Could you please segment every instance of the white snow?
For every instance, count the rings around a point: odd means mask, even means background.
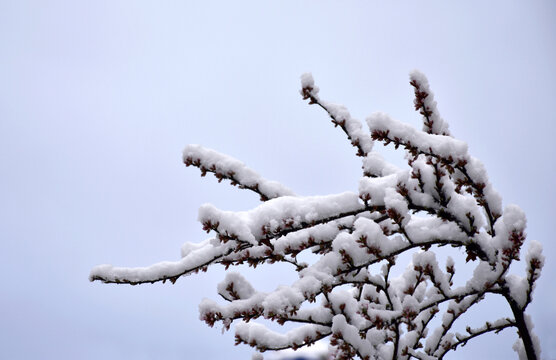
[[[268,198],[274,198],[282,196],[290,196],[295,194],[292,191],[283,185],[275,181],[270,181],[263,178],[253,170],[247,167],[244,163],[229,156],[218,152],[214,150],[197,145],[188,145],[183,152],[183,158],[184,162],[193,161],[199,161],[200,165],[206,169],[228,176],[232,177],[241,185],[251,187],[255,187]]]
[[[393,140],[396,138],[405,143],[409,143],[414,147],[423,152],[437,155],[444,158],[449,158],[450,156],[455,160],[464,160],[468,157],[467,152],[468,148],[466,143],[447,136],[432,134],[428,134],[418,130],[409,125],[393,119],[387,114],[380,112],[376,112],[367,118],[367,123],[371,132],[376,130],[389,132],[389,138]]]

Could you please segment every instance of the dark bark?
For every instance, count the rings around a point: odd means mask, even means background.
[[[527,357],[528,360],[538,360],[538,356],[537,356],[529,330],[526,323],[524,314],[524,310],[520,308],[518,304],[513,300],[509,294],[504,294],[504,295],[508,302],[514,315],[515,319],[516,326],[518,330],[518,334],[523,342]]]

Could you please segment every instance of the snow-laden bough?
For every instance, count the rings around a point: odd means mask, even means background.
[[[521,249],[525,241],[526,218],[522,210],[513,204],[503,208],[501,198],[491,185],[481,162],[469,155],[467,144],[452,137],[447,123],[440,116],[427,79],[421,72],[410,73],[410,83],[415,89],[415,109],[422,115],[423,125],[421,130],[377,112],[367,119],[368,131],[342,106],[322,100],[311,74],[301,76],[302,97],[325,110],[334,125],[342,129],[362,162],[362,174],[357,191],[323,196],[299,196],[278,182],[267,180],[238,160],[198,145],[188,145],[182,154],[185,165],[200,168],[202,177],[210,172],[220,181],[229,180],[231,184],[258,194],[263,203],[251,210],[239,212],[225,211],[207,203],[199,209],[199,218],[204,230],[214,235],[202,242],[183,244],[180,260],[160,262],[147,267],[129,268],[101,265],[91,269],[90,280],[108,283],[133,284],[175,281],[181,277],[218,264],[228,267],[244,264],[251,266],[281,262],[290,264],[299,276],[293,283],[268,292],[257,291],[241,273],[229,271],[217,288],[224,303],[206,299],[199,306],[201,319],[211,327],[220,322],[226,331],[235,323],[236,344],[246,343],[258,350],[253,358],[261,359],[264,351],[302,348],[328,338],[331,359],[442,359],[445,355],[481,335],[515,327],[519,336],[514,347],[522,359],[540,359],[540,345],[529,316],[525,313],[545,260],[540,242],[531,241],[525,259],[525,276],[511,273],[511,265],[521,259]],[[508,303],[508,317],[487,321],[478,328],[465,327],[465,333],[458,332],[463,316],[474,305],[484,300],[486,295],[502,297]],[[452,257],[438,258],[433,249],[447,245],[475,267],[470,278],[455,285],[456,263]],[[377,141],[405,149],[408,166],[402,169],[388,163],[372,146]],[[256,319],[263,319],[294,326],[285,333],[277,332]],[[411,260],[399,276],[393,276],[400,256],[405,253],[412,254]]]

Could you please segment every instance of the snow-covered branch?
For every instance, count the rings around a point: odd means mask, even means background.
[[[220,183],[224,179],[230,180],[233,186],[238,186],[243,189],[248,189],[258,194],[263,201],[283,196],[290,196],[295,194],[292,191],[276,181],[270,181],[265,179],[241,162],[227,155],[223,154],[211,149],[205,148],[199,145],[188,145],[183,152],[183,160],[185,165],[198,167],[201,171],[201,176],[205,176],[208,172],[213,173]]]
[[[450,134],[447,123],[441,118],[437,109],[433,94],[430,89],[428,80],[424,74],[417,70],[415,70],[410,73],[410,84],[414,87],[415,95],[414,103],[416,111],[423,115],[423,131],[430,134],[433,134],[449,136]]]
[[[308,346],[328,337],[333,359],[441,359],[449,352],[484,334],[515,326],[519,335],[517,351],[530,360],[540,359],[540,348],[525,309],[533,300],[535,285],[545,261],[540,243],[531,241],[525,260],[525,276],[512,274],[512,265],[521,259],[521,250],[526,240],[526,216],[515,204],[502,208],[501,198],[490,183],[483,165],[470,155],[467,143],[452,137],[447,122],[440,117],[427,79],[420,72],[412,72],[409,83],[415,88],[415,108],[423,117],[422,131],[382,113],[375,113],[367,119],[368,131],[342,106],[322,101],[311,74],[302,75],[302,97],[325,110],[334,124],[343,130],[363,161],[363,174],[358,184],[358,191],[324,196],[298,196],[282,185],[266,180],[236,159],[196,145],[189,145],[184,151],[184,163],[200,168],[202,175],[213,173],[217,178],[257,193],[264,202],[249,211],[226,211],[209,204],[201,206],[198,219],[211,238],[200,243],[184,243],[181,260],[160,262],[148,267],[126,268],[103,265],[92,268],[90,281],[135,284],[171,281],[217,264],[229,268],[244,264],[253,267],[280,262],[290,265],[297,274],[297,279],[272,291],[259,291],[241,274],[230,271],[218,286],[219,302],[206,299],[199,306],[201,319],[210,326],[220,323],[225,331],[235,326],[237,344],[246,343],[260,352]],[[502,297],[508,305],[508,318],[487,322],[480,329],[469,329],[465,335],[454,333],[454,328],[464,320],[473,306],[494,296]],[[406,150],[407,168],[401,169],[387,163],[373,148],[373,140]],[[444,246],[453,249],[454,258],[475,265],[472,277],[465,281],[456,277],[456,262],[451,256],[440,260],[434,252]],[[255,321],[273,321],[280,325],[290,324],[291,330],[281,334]],[[411,263],[402,265],[399,259],[402,254],[411,254]],[[441,324],[432,329],[433,319],[438,316]],[[395,271],[401,265],[405,270]]]
[[[313,77],[310,73],[306,73],[301,76],[301,82],[302,88],[300,92],[304,100],[309,100],[309,104],[316,104],[326,111],[335,127],[338,126],[344,131],[351,143],[357,150],[357,156],[366,157],[372,150],[373,143],[368,133],[364,131],[360,121],[352,118],[348,110],[342,105],[333,104],[320,99],[319,95],[319,88],[315,85]]]

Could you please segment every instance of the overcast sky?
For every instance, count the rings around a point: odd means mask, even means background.
[[[357,191],[360,164],[347,140],[322,111],[303,102],[298,92],[300,74],[312,71],[323,98],[346,105],[354,116],[362,120],[374,111],[382,111],[420,128],[418,113],[414,113],[407,73],[416,67],[428,75],[440,111],[455,136],[469,143],[471,153],[483,161],[504,202],[520,204],[528,216],[528,237],[542,241],[548,261],[529,310],[542,342],[544,359],[556,359],[556,345],[550,332],[556,320],[554,242],[556,87],[556,3],[552,1],[434,1],[384,2],[374,1],[53,1],[0,0],[0,235],[2,251],[0,297],[0,359],[250,359],[251,348],[233,346],[233,334],[209,328],[198,319],[197,305],[203,297],[217,298],[216,285],[224,276],[221,269],[179,280],[175,285],[111,286],[87,281],[90,268],[102,262],[135,267],[178,258],[181,243],[206,238],[196,220],[198,207],[207,201],[225,210],[247,210],[258,204],[257,196],[200,176],[198,170],[182,166],[181,151],[186,144],[199,143],[239,158],[267,178],[281,181],[302,196]],[[451,359],[516,358],[511,347],[517,336],[512,329],[498,335],[488,335],[451,354]],[[255,284],[269,290],[286,281],[282,273],[270,268],[246,273]],[[469,314],[468,324],[479,326],[491,313],[510,315],[510,310],[494,303]]]

